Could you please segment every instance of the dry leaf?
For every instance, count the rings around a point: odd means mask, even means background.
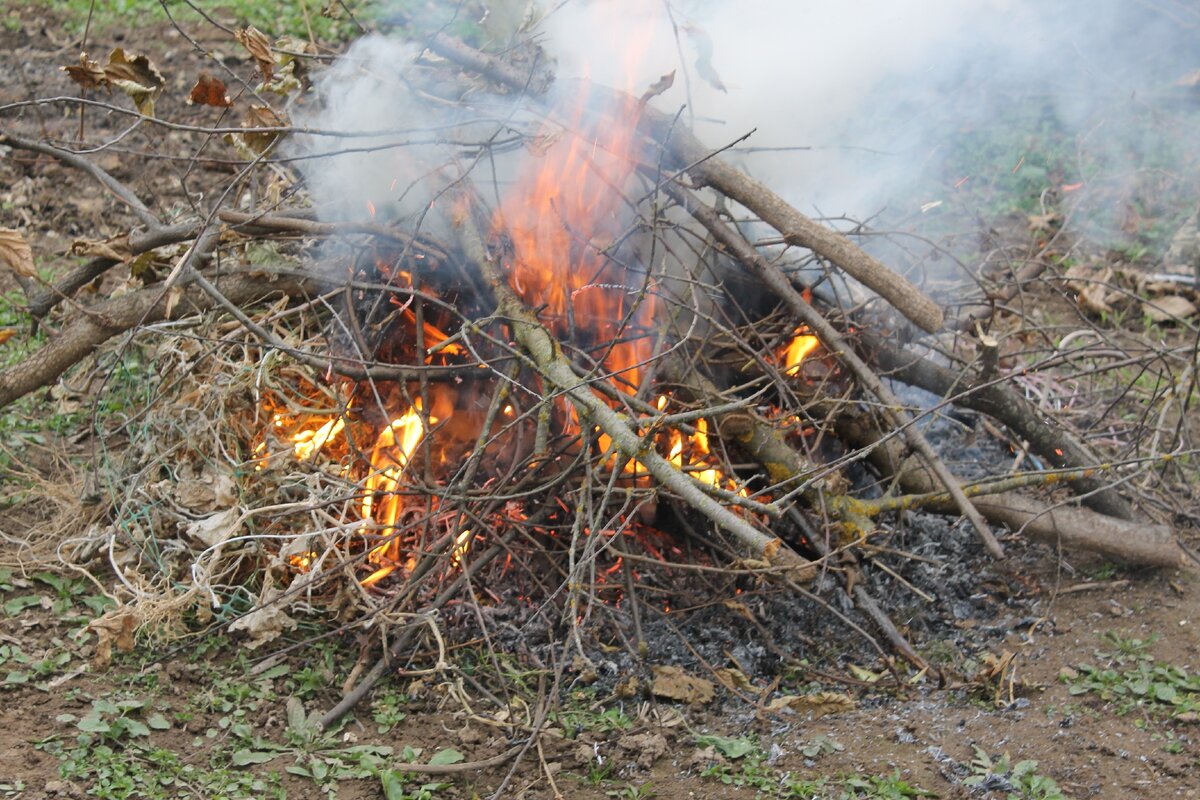
[[[132,652],[134,645],[134,635],[137,625],[137,621],[133,612],[127,608],[118,608],[87,624],[87,630],[96,632],[98,639],[93,660],[96,667],[104,667],[111,663],[114,643],[119,652]]]
[[[650,691],[655,696],[687,703],[708,703],[714,698],[715,688],[712,682],[689,674],[681,668],[674,666],[657,665],[651,667],[654,678]]]
[[[254,649],[277,638],[286,630],[293,630],[297,624],[283,609],[279,601],[282,591],[268,585],[264,589],[257,607],[233,622],[230,626],[230,630],[248,634],[250,639],[245,645],[247,649]]]
[[[77,240],[70,246],[70,254],[78,256],[86,256],[106,258],[122,263],[126,263],[132,260],[133,254],[130,248],[128,234],[122,234],[103,240]]]
[[[107,77],[97,61],[89,59],[87,52],[81,52],[78,65],[59,67],[68,74],[71,79],[85,89],[99,88],[107,85]]]
[[[218,107],[231,107],[233,104],[228,94],[224,83],[206,72],[201,72],[196,83],[192,88],[189,94],[188,103]]]
[[[854,710],[856,706],[854,699],[843,693],[831,692],[818,692],[804,695],[784,695],[773,700],[767,707],[769,711],[779,711],[787,708],[798,713],[807,713],[813,718]]]
[[[1196,305],[1187,298],[1176,295],[1170,295],[1143,302],[1142,307],[1143,314],[1154,322],[1180,321],[1194,315],[1197,311]]]
[[[721,80],[712,63],[713,49],[713,43],[706,31],[693,25],[683,26],[684,31],[689,35],[698,55],[695,65],[698,76],[714,88],[722,92],[727,92],[727,89]]]
[[[240,527],[240,520],[241,514],[237,508],[230,508],[223,511],[213,514],[190,523],[185,532],[186,536],[199,542],[207,548],[215,547],[223,543],[235,535]]]
[[[139,112],[147,116],[154,116],[154,102],[165,86],[165,79],[144,54],[127,53],[121,48],[115,48],[110,55],[109,62],[104,69],[108,84],[119,89],[132,99]]]
[[[36,278],[37,274],[32,251],[21,232],[11,229],[0,229],[0,261],[6,265],[18,275],[27,278]]]
[[[254,59],[259,70],[263,77],[263,84],[271,81],[275,64],[269,41],[263,33],[252,26],[236,31],[235,37],[247,50]]]
[[[17,333],[17,328],[5,328],[0,330],[0,345],[5,343]]]
[[[252,105],[248,110],[242,123],[242,128],[260,128],[281,127],[286,125],[287,121],[267,106],[261,105]],[[247,132],[238,135],[242,143],[255,155],[262,155],[281,135],[277,132]]]
[[[715,670],[714,675],[719,683],[728,689],[733,690],[746,690],[754,688],[749,678],[740,669],[732,668],[722,668]]]
[[[1113,310],[1110,302],[1118,296],[1109,286],[1114,274],[1111,267],[1098,268],[1078,263],[1070,268],[1065,275],[1067,287],[1077,293],[1077,303],[1083,310],[1096,314],[1109,313]]]

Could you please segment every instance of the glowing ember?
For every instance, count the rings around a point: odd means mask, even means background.
[[[343,431],[345,426],[345,419],[340,416],[331,419],[317,429],[300,431],[292,436],[293,450],[298,459],[304,461],[310,459],[335,437]]]
[[[464,529],[456,538],[450,557],[451,566],[455,568],[460,566],[463,558],[469,550],[471,538],[471,529]]]

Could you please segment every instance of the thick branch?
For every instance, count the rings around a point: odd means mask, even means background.
[[[1015,492],[1004,492],[973,497],[974,504],[989,520],[1023,532],[1027,537],[1065,548],[1087,550],[1128,563],[1156,567],[1182,567],[1191,563],[1169,526],[1121,520],[1076,507],[1053,507]],[[864,418],[846,415],[837,420],[837,434],[850,446],[873,448],[868,458],[883,475],[896,479],[903,492],[920,495],[938,491],[938,486],[925,467],[905,452],[902,444],[894,439],[885,439],[877,427]],[[943,501],[923,505],[932,510],[952,511],[951,503]]]
[[[963,493],[957,482],[891,391],[845,341],[833,326],[806,301],[777,267],[768,261],[748,242],[719,218],[715,211],[678,184],[668,182],[661,188],[699,221],[730,254],[752,272],[788,306],[789,310],[819,338],[826,349],[846,365],[863,388],[879,399],[889,420],[897,430],[902,431],[906,441],[919,454],[953,498],[957,507],[976,529],[988,550],[998,559],[1004,558],[1003,550],[980,514]]]
[[[1030,448],[1042,459],[1054,467],[1083,467],[1097,464],[1100,460],[1084,445],[1064,429],[1047,424],[1037,409],[1008,384],[996,382],[975,386],[961,374],[890,342],[875,333],[863,331],[859,339],[864,353],[893,378],[943,397],[953,397],[956,405],[982,412],[996,419],[1029,443]],[[1083,502],[1091,508],[1104,514],[1126,520],[1133,518],[1128,501],[1098,479],[1085,479],[1073,483],[1076,492],[1085,495]]]
[[[625,458],[638,461],[659,483],[731,535],[754,556],[775,565],[792,569],[797,579],[810,580],[815,573],[810,562],[782,544],[779,538],[765,534],[707,494],[698,481],[680,470],[650,447],[630,426],[629,419],[608,406],[574,370],[558,343],[510,288],[506,279],[485,247],[480,236],[468,220],[462,222],[462,239],[467,256],[476,263],[496,296],[498,315],[508,321],[518,342],[526,352],[539,374],[572,404],[582,421],[596,426],[610,437],[615,447]]]
[[[37,389],[52,383],[67,370],[109,339],[139,325],[180,318],[214,309],[216,303],[199,287],[188,287],[176,303],[160,286],[152,286],[83,309],[65,325],[57,336],[22,362],[0,372],[0,408]],[[308,288],[307,282],[293,277],[272,277],[260,272],[226,274],[214,279],[228,301],[240,306],[246,306],[276,294],[301,294]]]
[[[840,233],[821,225],[798,211],[767,187],[717,157],[691,133],[674,125],[674,119],[647,108],[642,115],[642,121],[656,139],[664,143],[675,160],[674,168],[684,170],[699,184],[714,188],[753,212],[779,232],[789,244],[806,248],[832,263],[874,291],[920,328],[928,332],[936,332],[943,324],[943,310],[907,280],[872,257]]]

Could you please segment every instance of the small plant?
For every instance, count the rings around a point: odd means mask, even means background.
[[[975,746],[975,756],[970,765],[973,774],[962,782],[966,785],[991,790],[1005,791],[1008,800],[1067,800],[1054,780],[1037,772],[1038,762],[1033,760],[1025,760],[1012,764],[1008,752],[993,760],[984,750]]]
[[[1109,651],[1099,650],[1095,653],[1098,658],[1105,659],[1119,663],[1124,663],[1130,660],[1142,660],[1150,658],[1149,649],[1160,638],[1158,634],[1152,634],[1146,639],[1131,637],[1125,637],[1113,631],[1106,631],[1100,635],[1101,640],[1113,648]]]
[[[656,791],[649,782],[641,784],[631,784],[620,789],[608,790],[605,794],[618,800],[648,800],[657,796]]]
[[[387,733],[407,717],[407,713],[400,708],[407,702],[407,698],[389,689],[373,701],[371,707],[372,717],[378,727],[378,732],[382,734]]]
[[[85,717],[76,721],[76,727],[83,732],[80,737],[81,744],[87,744],[94,739],[114,744],[121,743],[133,737],[149,737],[151,730],[167,730],[171,725],[162,714],[153,711],[146,716],[147,705],[144,701],[131,699],[112,701],[105,699],[98,699],[93,701],[91,710]],[[57,721],[64,722],[75,721],[74,715],[61,715]]]
[[[838,800],[852,800],[852,798],[862,798],[866,800],[903,800],[903,798],[924,797],[937,797],[933,793],[911,784],[901,778],[899,768],[890,775],[868,776],[864,777],[854,776],[843,778],[842,785],[845,791]]]

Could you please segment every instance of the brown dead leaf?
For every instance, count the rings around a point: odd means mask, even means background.
[[[286,630],[293,630],[297,624],[283,609],[283,604],[279,602],[282,590],[269,586],[264,587],[257,607],[234,621],[229,627],[230,631],[246,633],[249,639],[244,646],[248,649],[253,650],[279,637]]]
[[[1100,268],[1083,264],[1078,264],[1071,267],[1066,273],[1067,287],[1077,293],[1077,303],[1083,310],[1094,314],[1111,313],[1113,309],[1111,304],[1119,295],[1111,289],[1110,284],[1114,275],[1112,268],[1107,266]]]
[[[252,105],[247,111],[241,124],[243,128],[258,128],[281,127],[287,124],[287,120],[265,105]],[[281,135],[277,132],[251,132],[237,134],[243,146],[256,155],[262,155]]]
[[[86,52],[81,52],[78,65],[61,66],[60,69],[66,72],[71,79],[85,89],[99,88],[107,85],[107,76],[97,61],[90,59]]]
[[[657,697],[688,703],[708,703],[715,697],[715,687],[710,681],[690,674],[678,666],[656,665],[651,667],[654,678],[650,692]]]
[[[270,82],[274,71],[275,63],[269,40],[263,33],[252,26],[237,31],[234,36],[247,50],[253,58],[263,78],[263,84]]]
[[[652,99],[662,94],[672,87],[674,83],[675,71],[673,70],[661,77],[645,91],[639,99],[638,104],[639,108],[643,107]]]
[[[727,609],[746,620],[751,622],[755,622],[755,617],[748,607],[739,601],[730,599],[723,602],[722,605]]]
[[[843,693],[831,692],[817,692],[812,694],[798,695],[783,695],[771,701],[766,708],[771,711],[780,711],[786,709],[799,713],[809,714],[813,719],[832,714],[854,710],[857,706],[853,698]]]
[[[98,667],[105,667],[112,661],[112,651],[114,644],[118,651],[125,653],[133,651],[134,645],[134,635],[137,625],[136,615],[129,608],[119,608],[111,611],[88,624],[87,629],[97,634],[97,642],[93,662]]]
[[[129,245],[129,234],[122,234],[103,240],[88,240],[84,239],[73,241],[69,252],[73,255],[106,258],[123,263],[129,262],[134,257]]]
[[[1177,295],[1169,295],[1142,302],[1142,308],[1143,314],[1154,322],[1166,322],[1183,320],[1197,313],[1197,307],[1190,299]]]
[[[719,683],[728,689],[733,690],[748,690],[754,688],[750,680],[742,670],[734,668],[722,668],[715,670],[714,675]]]
[[[2,345],[18,333],[16,328],[5,328],[0,330],[0,345]]]
[[[233,104],[228,94],[224,83],[206,72],[201,72],[196,83],[192,88],[189,94],[188,103],[194,105],[204,105],[216,107],[231,107]]]
[[[160,72],[153,66],[145,55],[136,53],[126,53],[123,49],[118,47],[111,52],[108,64],[103,68],[108,84],[119,89],[132,99],[139,112],[147,116],[153,116],[155,100],[161,93],[165,85],[165,80]]]
[[[38,277],[31,249],[21,232],[11,229],[0,229],[0,262],[6,265],[18,275],[27,278],[33,278]]]

